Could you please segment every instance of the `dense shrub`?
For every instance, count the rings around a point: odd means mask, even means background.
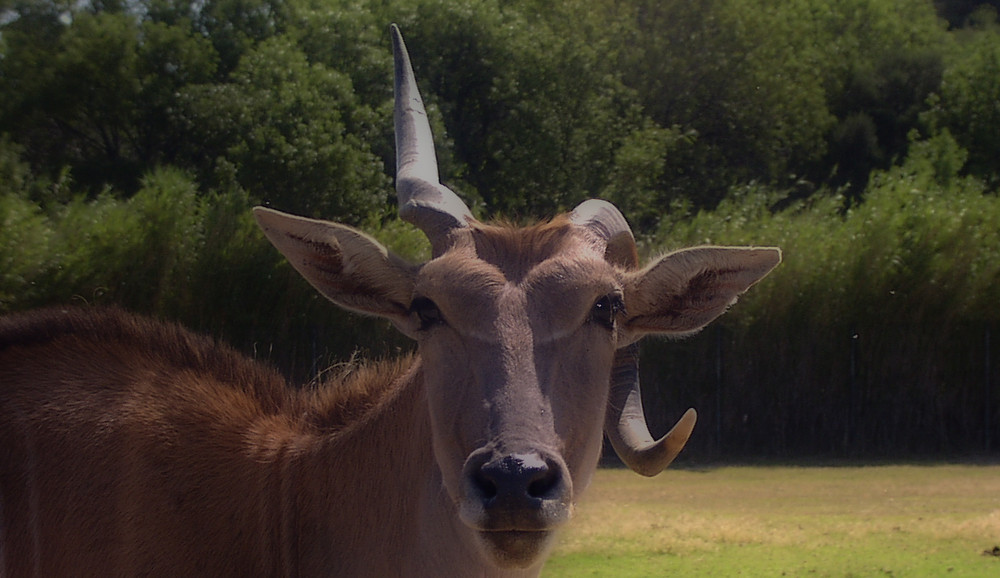
[[[705,425],[702,442],[728,455],[784,455],[817,452],[857,454],[940,454],[983,449],[988,440],[1000,439],[996,417],[1000,402],[989,386],[997,380],[997,343],[987,341],[1000,327],[1000,199],[975,178],[960,176],[966,154],[948,134],[913,143],[903,165],[874,174],[862,200],[846,209],[839,196],[818,197],[772,212],[766,190],[736,191],[717,209],[666,225],[661,234],[676,246],[704,243],[781,245],[785,262],[710,330],[686,344],[648,344],[646,369],[652,404],[677,411],[684,402],[700,406]]]
[[[54,304],[119,305],[132,310],[175,320],[225,340],[258,357],[272,360],[297,378],[309,379],[330,363],[350,357],[356,349],[384,355],[405,344],[388,331],[388,323],[363,319],[333,307],[314,292],[265,240],[251,217],[248,197],[239,190],[198,196],[195,181],[183,172],[166,169],[149,174],[142,180],[142,188],[128,201],[120,201],[108,192],[92,200],[81,198],[44,209],[12,191],[0,195],[0,312]],[[413,237],[407,230],[388,232],[388,239]]]

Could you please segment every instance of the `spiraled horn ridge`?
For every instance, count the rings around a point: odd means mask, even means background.
[[[421,229],[431,242],[434,253],[439,254],[447,248],[449,233],[455,229],[467,227],[474,219],[466,204],[452,191],[440,183],[432,133],[424,105],[417,86],[407,50],[398,26],[394,24],[390,27],[393,47],[395,80],[394,85],[394,120],[397,164],[396,185],[400,217]]]

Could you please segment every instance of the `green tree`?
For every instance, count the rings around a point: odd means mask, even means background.
[[[287,30],[289,14],[287,1],[281,0],[205,0],[201,2],[188,3],[183,0],[174,0],[181,9],[185,3],[191,8],[190,15],[196,30],[210,40],[219,56],[219,72],[224,77],[237,66],[244,54],[263,41],[282,34]],[[175,8],[174,13],[180,12]]]
[[[946,127],[959,143],[969,151],[968,171],[988,181],[994,188],[1000,181],[1000,165],[996,152],[1000,147],[1000,89],[1000,31],[995,10],[983,9],[977,13],[976,25],[957,33],[958,49],[950,55],[934,110],[928,113],[927,120],[936,127]]]
[[[445,176],[474,202],[481,198],[488,212],[512,216],[552,214],[604,189],[612,172],[616,151],[634,130],[643,130],[642,115],[632,92],[621,84],[611,65],[587,38],[574,33],[573,25],[548,21],[497,2],[469,2],[457,3],[433,1],[420,4],[411,19],[402,21],[418,76],[434,114],[439,109],[446,129],[444,141],[453,143],[454,158],[460,162]]]
[[[869,136],[884,159],[891,160],[905,151],[906,133],[913,128],[926,96],[934,89],[941,70],[939,55],[945,32],[930,4],[922,0],[892,3],[879,0],[797,1],[776,4],[754,0],[715,0],[694,5],[686,2],[648,2],[637,0],[631,12],[617,11],[634,22],[626,27],[628,48],[617,52],[626,83],[637,90],[646,111],[660,127],[676,126],[696,136],[692,147],[678,151],[670,160],[661,195],[664,203],[677,196],[687,197],[704,207],[717,203],[733,184],[757,181],[789,186],[804,176],[822,182],[831,175],[830,164],[843,160],[846,154],[827,156]],[[859,101],[853,91],[869,82],[874,85]],[[873,164],[858,170],[866,176]]]
[[[826,108],[811,36],[810,21],[797,18],[801,5],[716,0],[695,5],[683,2],[644,2],[634,2],[632,50],[621,51],[621,64],[626,82],[640,93],[645,110],[661,127],[678,126],[695,137],[693,146],[670,159],[661,195],[662,202],[681,195],[708,207],[717,202],[732,183],[751,179],[780,180],[822,151],[822,135],[831,122]]]
[[[182,93],[181,110],[191,134],[189,156],[193,162],[203,161],[202,169],[211,186],[226,188],[236,184],[249,192],[254,202],[266,202],[292,212],[357,223],[385,206],[390,187],[380,159],[366,145],[379,134],[373,111],[356,100],[349,78],[320,64],[310,64],[304,54],[289,40],[275,37],[262,43],[245,55],[227,83],[188,86]]]
[[[215,71],[215,58],[210,45],[187,30],[154,23],[141,23],[133,16],[123,12],[76,12],[36,26],[19,20],[3,32],[7,48],[1,65],[0,88],[5,103],[0,110],[0,126],[26,147],[28,160],[39,172],[53,177],[69,165],[78,185],[96,192],[109,184],[128,194],[138,189],[140,175],[156,164],[171,160],[181,138],[167,117],[177,90],[187,83],[207,80]],[[42,44],[30,30],[39,27],[48,29],[50,37]]]

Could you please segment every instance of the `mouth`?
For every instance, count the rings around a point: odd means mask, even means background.
[[[527,568],[541,561],[551,545],[555,532],[548,530],[528,531],[512,530],[479,532],[480,541],[487,553],[498,566],[504,568]]]

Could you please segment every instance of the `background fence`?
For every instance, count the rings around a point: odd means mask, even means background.
[[[889,325],[866,331],[838,328],[807,337],[753,331],[738,332],[719,324],[683,342],[647,341],[643,346],[642,374],[647,416],[655,433],[664,432],[687,406],[699,410],[699,423],[689,444],[688,459],[776,457],[965,457],[992,452],[1000,435],[998,426],[997,357],[996,328],[985,324],[943,329],[934,335],[921,335],[907,325]]]

